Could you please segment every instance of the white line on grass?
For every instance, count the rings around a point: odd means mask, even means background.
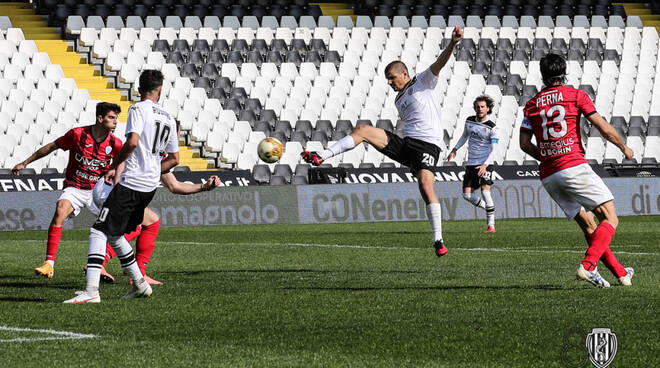
[[[79,339],[96,338],[100,336],[89,334],[83,334],[71,332],[54,330],[40,329],[21,328],[4,326],[0,326],[0,331],[22,332],[41,333],[53,335],[57,336],[43,336],[31,338],[0,339],[0,343],[21,342],[27,342],[51,340],[60,340]]]
[[[157,241],[162,244],[183,245],[205,245],[209,246],[216,245],[246,246],[261,245],[279,246],[302,247],[319,247],[338,248],[361,249],[386,250],[428,250],[425,248],[401,247],[367,246],[355,245],[329,244],[291,243],[258,243],[242,242],[222,243],[202,242],[180,241]],[[460,251],[483,252],[488,252],[533,253],[570,253],[583,254],[585,250],[576,250],[575,248],[565,249],[558,249],[554,247],[548,247],[541,246],[533,248],[449,248],[452,250]],[[615,254],[640,255],[657,255],[657,253],[641,252],[616,251],[616,248],[632,247],[636,248],[641,246],[636,244],[629,245],[616,245],[615,250]],[[37,240],[22,240],[25,242],[37,242]],[[76,242],[74,241],[60,241],[63,242]],[[38,241],[43,243],[43,240]]]

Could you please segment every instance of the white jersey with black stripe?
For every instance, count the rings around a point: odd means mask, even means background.
[[[120,183],[127,188],[142,192],[150,192],[156,189],[160,181],[162,152],[174,153],[179,151],[176,124],[174,120],[162,107],[150,100],[145,100],[130,106],[126,130],[127,137],[131,133],[137,133],[140,137],[139,144],[125,162],[125,168],[122,174]]]
[[[499,140],[499,130],[495,124],[489,120],[481,122],[477,121],[476,116],[471,116],[466,119],[465,126],[463,134],[456,145],[457,151],[467,140],[468,144],[468,156],[467,165],[481,165],[485,163],[489,157],[495,145]]]
[[[437,94],[436,96],[435,88],[438,82],[438,76],[434,75],[430,69],[426,69],[411,80],[401,92],[396,97],[395,104],[403,124],[404,136],[417,139],[434,144],[443,150],[446,149],[443,139],[443,131],[441,125],[441,108]]]

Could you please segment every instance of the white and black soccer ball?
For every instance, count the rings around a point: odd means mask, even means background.
[[[284,150],[284,146],[277,138],[269,137],[262,140],[258,145],[257,149],[259,158],[263,161],[267,163],[274,163],[278,161],[282,157]]]
[[[102,176],[94,186],[92,194],[94,203],[96,207],[100,210],[103,206],[104,203],[108,197],[114,186],[106,184]]]

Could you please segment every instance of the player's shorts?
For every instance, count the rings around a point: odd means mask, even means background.
[[[149,192],[143,192],[135,191],[120,184],[116,184],[110,193],[102,208],[93,228],[102,232],[109,236],[120,236],[133,230],[142,223],[145,209],[154,197],[156,190]]]
[[[590,165],[585,163],[559,171],[543,179],[542,182],[548,193],[553,199],[562,209],[569,220],[574,218],[583,209],[590,211],[594,208],[606,202],[613,200],[613,196],[611,192],[600,177],[593,171]]]
[[[68,217],[70,218],[78,216],[84,207],[88,207],[92,211],[96,210],[95,214],[98,214],[98,210],[94,204],[92,198],[92,190],[85,190],[73,187],[66,187],[58,199],[58,201],[65,199],[69,201],[73,208],[73,213]]]
[[[474,165],[475,166],[471,165],[466,167],[465,174],[463,180],[463,188],[468,188],[476,189],[483,185],[493,185],[492,175],[493,165],[488,165],[486,168],[486,172],[484,176],[480,177],[478,175],[478,166]]]
[[[419,170],[424,169],[431,170],[439,164],[438,158],[441,150],[437,145],[413,138],[408,137],[402,138],[395,134],[389,131],[385,131],[388,138],[388,143],[380,152],[403,165],[410,167],[412,173],[416,174]]]

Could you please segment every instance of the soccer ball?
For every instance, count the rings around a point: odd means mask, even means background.
[[[258,155],[260,159],[267,163],[273,163],[277,162],[281,158],[284,151],[283,145],[277,138],[269,137],[262,140],[258,145]]]

